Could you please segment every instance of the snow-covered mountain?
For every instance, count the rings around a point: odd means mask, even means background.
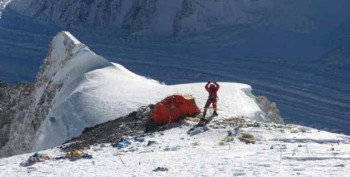
[[[296,2],[292,0],[191,0],[97,0],[87,1],[65,0],[13,0],[9,7],[19,13],[27,16],[55,23],[65,27],[89,26],[98,27],[112,27],[118,29],[125,29],[130,33],[153,34],[161,34],[166,35],[202,31],[214,26],[255,25],[268,24],[295,31],[308,31],[314,28],[313,13],[317,5],[317,1],[303,2]]]
[[[112,63],[97,55],[67,32],[60,32],[51,42],[47,56],[37,75],[35,84],[19,84],[13,87],[5,86],[0,90],[4,99],[0,100],[1,108],[0,120],[3,120],[1,133],[5,135],[1,142],[2,146],[0,152],[0,156],[5,156],[53,147],[79,135],[86,128],[125,115],[141,106],[153,104],[169,95],[176,94],[190,94],[194,96],[198,105],[202,107],[206,101],[207,93],[203,88],[205,83],[188,84],[167,86],[156,81],[135,74],[118,64]],[[237,83],[221,83],[221,88],[219,93],[220,101],[220,113],[232,116],[240,116],[247,117],[253,120],[268,122],[277,122],[281,121],[276,105],[269,102],[266,97],[254,97],[251,93],[251,86]]]

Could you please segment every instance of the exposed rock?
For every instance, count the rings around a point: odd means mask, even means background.
[[[10,86],[5,83],[0,81],[0,149],[10,140],[12,131],[10,130],[15,129],[16,131],[16,127],[14,127],[18,121],[22,121],[27,112],[25,112],[32,103],[31,95],[34,90],[34,84],[22,83],[17,84],[13,86]],[[19,112],[18,110],[23,110],[23,112]]]
[[[124,20],[123,25],[126,30],[130,33],[133,33],[138,32],[150,26],[152,16],[155,12],[157,9],[157,1],[159,0],[135,0],[133,5],[132,7],[127,14]]]
[[[268,98],[264,96],[260,96],[256,98],[256,102],[257,102],[261,110],[266,114],[268,119],[273,122],[279,124],[284,124],[284,120],[283,119],[280,115],[279,110],[276,105],[276,103],[271,103],[268,99]]]
[[[116,143],[122,140],[126,137],[135,137],[140,136],[147,132],[155,126],[149,119],[150,116],[153,111],[154,105],[151,105],[142,107],[126,116],[122,117],[97,125],[93,127],[86,128],[80,136],[73,138],[60,148],[65,151],[71,151],[77,149],[82,149],[87,148],[91,145],[95,144],[108,143]]]

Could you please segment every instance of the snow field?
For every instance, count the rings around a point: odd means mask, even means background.
[[[219,145],[220,141],[227,136],[227,130],[233,130],[233,126],[222,129],[212,129],[206,132],[190,137],[186,132],[192,126],[183,126],[146,136],[145,141],[141,143],[133,141],[131,146],[119,150],[107,144],[105,146],[97,145],[86,151],[94,157],[90,160],[83,159],[71,162],[67,160],[51,161],[36,164],[27,168],[18,166],[20,162],[25,160],[32,154],[24,154],[0,160],[0,176],[10,175],[15,176],[346,176],[350,168],[350,137],[299,126],[294,126],[300,133],[290,133],[289,129],[269,127],[250,127],[241,129],[239,133],[248,132],[254,135],[257,139],[256,144],[246,144],[235,138],[233,142]],[[43,151],[52,156],[63,155],[57,148]],[[153,172],[158,167],[166,167],[168,171]],[[146,145],[149,140],[157,142],[149,146]],[[340,140],[340,144],[328,142],[336,142]],[[299,130],[308,130],[303,133]]]

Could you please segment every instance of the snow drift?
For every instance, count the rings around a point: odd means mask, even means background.
[[[1,155],[6,156],[23,152],[39,150],[56,146],[73,137],[80,135],[84,128],[105,122],[127,114],[142,106],[155,103],[172,94],[189,94],[194,96],[199,107],[203,107],[208,95],[204,88],[205,83],[198,83],[167,86],[156,81],[135,74],[118,64],[109,62],[101,56],[97,55],[67,32],[60,32],[51,42],[48,55],[37,76],[34,90],[29,100],[28,107],[15,112],[10,134],[10,139],[1,149]],[[218,94],[219,98],[219,114],[236,117],[242,116],[259,121],[270,121],[268,112],[255,99],[251,93],[251,86],[238,83],[221,83],[221,88]]]

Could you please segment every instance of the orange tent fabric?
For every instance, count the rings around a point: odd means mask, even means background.
[[[178,121],[180,117],[185,116],[190,116],[195,115],[200,113],[199,109],[195,103],[193,97],[191,97],[187,99],[183,96],[179,95],[172,95],[162,100],[161,102],[157,103],[155,107],[151,116],[151,120],[158,124],[165,124],[174,122]]]

